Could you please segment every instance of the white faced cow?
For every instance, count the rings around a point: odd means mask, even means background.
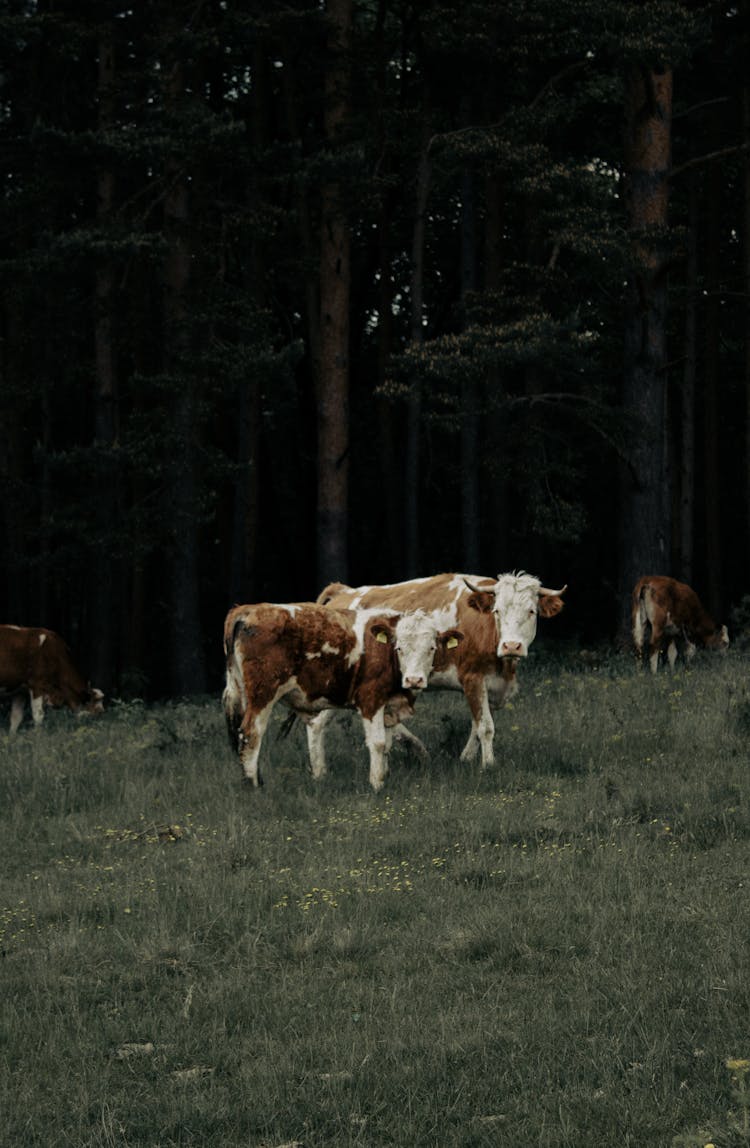
[[[497,579],[461,574],[443,574],[390,585],[350,587],[334,582],[321,591],[317,601],[334,608],[390,608],[401,612],[420,611],[432,618],[439,629],[457,628],[463,634],[463,642],[447,656],[438,651],[429,681],[429,686],[462,689],[472,714],[472,729],[460,759],[472,761],[480,748],[482,767],[490,766],[494,760],[493,746],[494,726],[489,705],[499,706],[510,700],[517,691],[516,670],[518,662],[526,656],[536,634],[538,616],[553,617],[564,608],[561,596],[566,588],[551,590],[542,586],[539,579],[522,572],[497,575]]]
[[[263,737],[275,703],[281,700],[306,722],[312,775],[320,778],[327,771],[322,740],[331,709],[355,708],[362,717],[370,759],[370,782],[374,791],[381,789],[388,771],[388,754],[394,725],[413,711],[414,692],[425,687],[437,651],[458,649],[462,635],[455,629],[440,634],[432,620],[422,614],[401,618],[389,610],[331,610],[314,603],[282,605],[266,603],[235,607],[228,613],[224,628],[226,679],[223,702],[230,738],[239,754],[245,779],[254,786],[260,786],[259,755]]]
[[[643,576],[635,585],[632,595],[631,615],[633,640],[639,662],[642,658],[645,636],[649,629],[649,660],[652,673],[657,673],[660,650],[666,645],[669,668],[674,669],[678,651],[677,642],[683,642],[685,659],[689,662],[694,655],[697,645],[724,653],[730,644],[726,625],[717,627],[690,586],[667,576]]]
[[[68,648],[62,638],[55,632],[42,628],[29,628],[12,625],[0,625],[0,692],[11,695],[10,733],[15,733],[21,724],[26,697],[29,697],[34,725],[38,727],[43,721],[45,704],[55,706],[67,706],[74,712],[100,713],[103,709],[103,693],[86,683],[72,662]]]

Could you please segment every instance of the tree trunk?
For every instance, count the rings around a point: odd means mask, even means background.
[[[488,368],[486,378],[486,393],[494,398],[488,409],[485,430],[488,457],[493,468],[488,495],[488,518],[492,526],[487,538],[490,544],[480,556],[481,563],[476,572],[485,571],[495,575],[511,568],[512,564],[507,557],[507,540],[509,536],[508,481],[504,466],[505,449],[507,441],[504,419],[499,407],[503,382],[500,366],[492,363]],[[484,284],[486,292],[497,292],[500,285],[500,271],[502,264],[502,212],[503,194],[501,177],[491,174],[486,183],[486,212],[484,230]]]
[[[192,378],[186,370],[190,347],[188,303],[191,257],[189,234],[189,180],[177,157],[168,164],[164,216],[167,251],[164,268],[167,369],[182,379],[181,390],[175,401],[173,431],[180,455],[174,460],[167,501],[172,538],[172,564],[169,599],[172,628],[171,661],[173,690],[180,695],[205,692],[206,683],[199,614],[197,492],[195,446],[196,420]],[[179,107],[184,91],[183,67],[179,61],[168,65],[167,99],[172,108]]]
[[[229,598],[232,603],[255,601],[258,587],[257,568],[260,498],[260,469],[259,464],[261,405],[261,388],[258,371],[250,371],[241,385],[238,404],[237,455],[240,468],[234,486]],[[267,94],[266,62],[262,44],[256,40],[253,55],[253,97],[251,129],[254,148],[258,155],[266,140],[265,122]],[[249,259],[252,278],[249,294],[262,306],[261,291],[266,279],[260,237],[253,234]],[[253,173],[248,191],[251,212],[260,198],[258,180]]]
[[[332,580],[346,581],[348,574],[347,538],[348,520],[349,434],[349,319],[351,271],[349,223],[339,180],[331,179],[324,184],[321,195],[320,362],[317,399],[318,461],[317,533],[318,537],[318,581],[322,585]],[[352,0],[328,0],[330,62],[326,73],[324,123],[329,146],[334,151],[349,114],[349,59],[352,17]]]
[[[643,574],[669,573],[669,507],[665,428],[666,382],[666,263],[664,239],[668,225],[668,181],[671,145],[672,72],[634,66],[626,79],[624,161],[627,220],[632,248],[624,329],[623,408],[627,424],[631,429],[622,472],[619,571],[621,625],[625,634],[629,628],[629,594],[637,578]]]
[[[379,503],[382,513],[380,535],[385,540],[384,559],[378,579],[382,581],[395,581],[400,577],[402,552],[401,519],[401,488],[395,438],[399,422],[392,401],[380,395],[375,399],[379,437],[380,491]],[[397,196],[387,188],[382,190],[378,214],[379,279],[378,286],[377,368],[376,392],[386,381],[393,340],[393,286],[391,221]],[[377,155],[384,156],[387,146],[387,134],[385,125],[387,73],[390,58],[384,43],[384,32],[388,0],[379,0],[375,32],[377,59],[376,82],[377,106]]]
[[[107,694],[112,690],[115,662],[115,563],[110,548],[102,543],[112,532],[117,516],[116,406],[118,389],[116,356],[114,346],[114,307],[115,273],[111,257],[104,253],[95,272],[95,319],[94,328],[95,360],[95,444],[98,452],[97,469],[99,480],[96,503],[96,543],[92,562],[94,582],[92,590],[91,638],[88,660],[92,681]],[[114,113],[115,58],[111,25],[104,25],[100,32],[98,50],[99,129],[103,134],[111,127]],[[115,199],[115,178],[109,166],[101,166],[97,176],[97,221],[101,231],[105,231],[110,221]]]
[[[720,486],[719,380],[721,347],[721,332],[720,299],[722,268],[721,263],[721,214],[723,207],[722,187],[723,183],[718,165],[712,163],[706,173],[705,216],[705,263],[706,305],[703,407],[704,418],[703,425],[704,461],[703,483],[705,532],[705,583],[701,596],[708,611],[714,617],[719,617],[722,601],[722,566],[720,516],[722,500]]]
[[[0,480],[4,494],[0,504],[0,518],[3,528],[0,532],[0,552],[2,556],[2,568],[0,572],[0,595],[4,604],[5,615],[2,621],[18,624],[22,624],[27,606],[27,578],[23,576],[21,560],[24,553],[22,502],[20,496],[23,480],[22,446],[24,439],[22,421],[11,396],[25,373],[17,343],[18,333],[23,331],[22,310],[12,292],[7,292],[3,300],[0,334]]]
[[[698,194],[696,180],[690,177],[688,189],[688,225],[686,271],[686,303],[684,337],[684,363],[681,393],[680,474],[679,493],[678,577],[691,585],[693,580],[694,522],[695,518],[695,397],[696,385],[698,269]]]
[[[742,134],[745,148],[743,177],[743,248],[742,252],[743,266],[745,325],[744,358],[745,431],[744,440],[744,461],[745,487],[744,491],[745,537],[750,548],[750,81],[745,71],[745,81],[742,91]],[[750,0],[744,0],[743,10],[745,37],[745,42],[750,42]],[[745,554],[745,561],[750,564],[750,549]]]
[[[420,575],[419,487],[420,469],[421,389],[419,382],[412,382],[407,405],[406,452],[404,480],[405,576],[411,578]],[[412,238],[411,303],[411,322],[410,341],[413,346],[420,346],[424,340],[423,318],[424,304],[424,265],[427,203],[431,177],[431,163],[429,155],[430,123],[425,116],[423,140],[417,174],[414,224]]]
[[[479,547],[480,527],[479,504],[479,447],[478,382],[474,376],[467,373],[462,383],[461,436],[461,487],[462,569],[472,572],[479,569]],[[461,217],[461,296],[465,313],[468,295],[477,288],[476,238],[476,201],[474,172],[468,167],[462,172]]]

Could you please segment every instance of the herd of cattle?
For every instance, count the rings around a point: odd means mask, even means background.
[[[240,760],[244,779],[253,786],[262,785],[259,758],[263,737],[276,702],[282,701],[305,722],[311,769],[317,779],[325,773],[324,732],[330,718],[337,709],[355,709],[362,718],[370,763],[370,784],[374,790],[382,789],[388,769],[388,753],[394,736],[405,740],[423,757],[428,751],[403,722],[413,714],[416,696],[428,686],[462,690],[471,712],[471,730],[460,759],[472,762],[479,750],[483,768],[492,764],[494,727],[491,710],[510,700],[517,691],[516,669],[535,638],[538,617],[552,618],[562,610],[565,587],[552,591],[528,573],[507,573],[494,578],[447,573],[395,584],[354,588],[335,582],[325,588],[314,603],[239,605],[228,611],[224,626],[226,681],[222,700],[230,738]],[[63,639],[51,630],[0,625],[0,693],[11,697],[10,733],[18,731],[28,696],[34,725],[42,723],[45,704],[94,713],[103,711],[103,693],[87,684],[75,667]],[[638,659],[642,658],[647,634],[650,669],[655,673],[663,649],[673,669],[680,644],[688,661],[698,646],[724,651],[729,643],[726,625],[717,628],[690,586],[665,576],[645,576],[638,581],[632,593],[632,636]]]

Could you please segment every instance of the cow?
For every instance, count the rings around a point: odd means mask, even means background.
[[[277,604],[236,605],[226,616],[224,628],[226,675],[223,703],[230,740],[239,756],[245,780],[256,787],[262,784],[259,763],[260,748],[275,702],[282,701],[306,722],[311,771],[317,780],[327,771],[322,738],[332,709],[355,708],[362,717],[370,759],[370,784],[375,792],[382,788],[388,771],[388,756],[394,727],[413,712],[414,695],[427,685],[435,654],[457,650],[463,638],[457,627],[439,633],[432,619],[421,612],[401,617],[393,610],[334,610],[315,603]]]
[[[352,587],[333,582],[322,590],[316,601],[330,608],[390,608],[403,613],[420,610],[434,619],[437,627],[442,630],[453,627],[461,631],[464,640],[447,661],[437,654],[428,686],[462,689],[471,712],[472,725],[468,740],[461,754],[461,761],[472,762],[480,749],[482,769],[494,763],[493,739],[495,729],[489,705],[498,707],[510,701],[517,691],[516,669],[519,661],[526,656],[536,633],[538,616],[553,617],[563,609],[562,595],[567,587],[553,590],[543,587],[539,579],[524,572],[499,574],[497,579],[481,576],[447,573],[389,585]]]
[[[718,628],[703,607],[695,591],[688,585],[665,575],[641,576],[632,592],[631,616],[633,641],[639,664],[642,660],[645,635],[649,628],[649,658],[651,673],[657,673],[660,652],[665,646],[670,669],[674,669],[678,653],[677,642],[680,638],[684,645],[684,655],[688,664],[694,655],[697,645],[724,653],[730,644],[726,624]]]
[[[16,733],[23,718],[26,695],[29,699],[34,727],[39,727],[43,721],[45,704],[57,707],[66,706],[74,712],[100,713],[103,709],[103,692],[87,684],[73,663],[66,643],[56,632],[43,628],[30,628],[13,625],[0,625],[0,694],[9,694],[11,698],[10,733]]]

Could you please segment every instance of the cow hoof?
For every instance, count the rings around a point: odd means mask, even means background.
[[[242,784],[244,787],[257,788],[262,787],[264,783],[262,777],[253,778],[248,776],[243,776],[242,780]]]

